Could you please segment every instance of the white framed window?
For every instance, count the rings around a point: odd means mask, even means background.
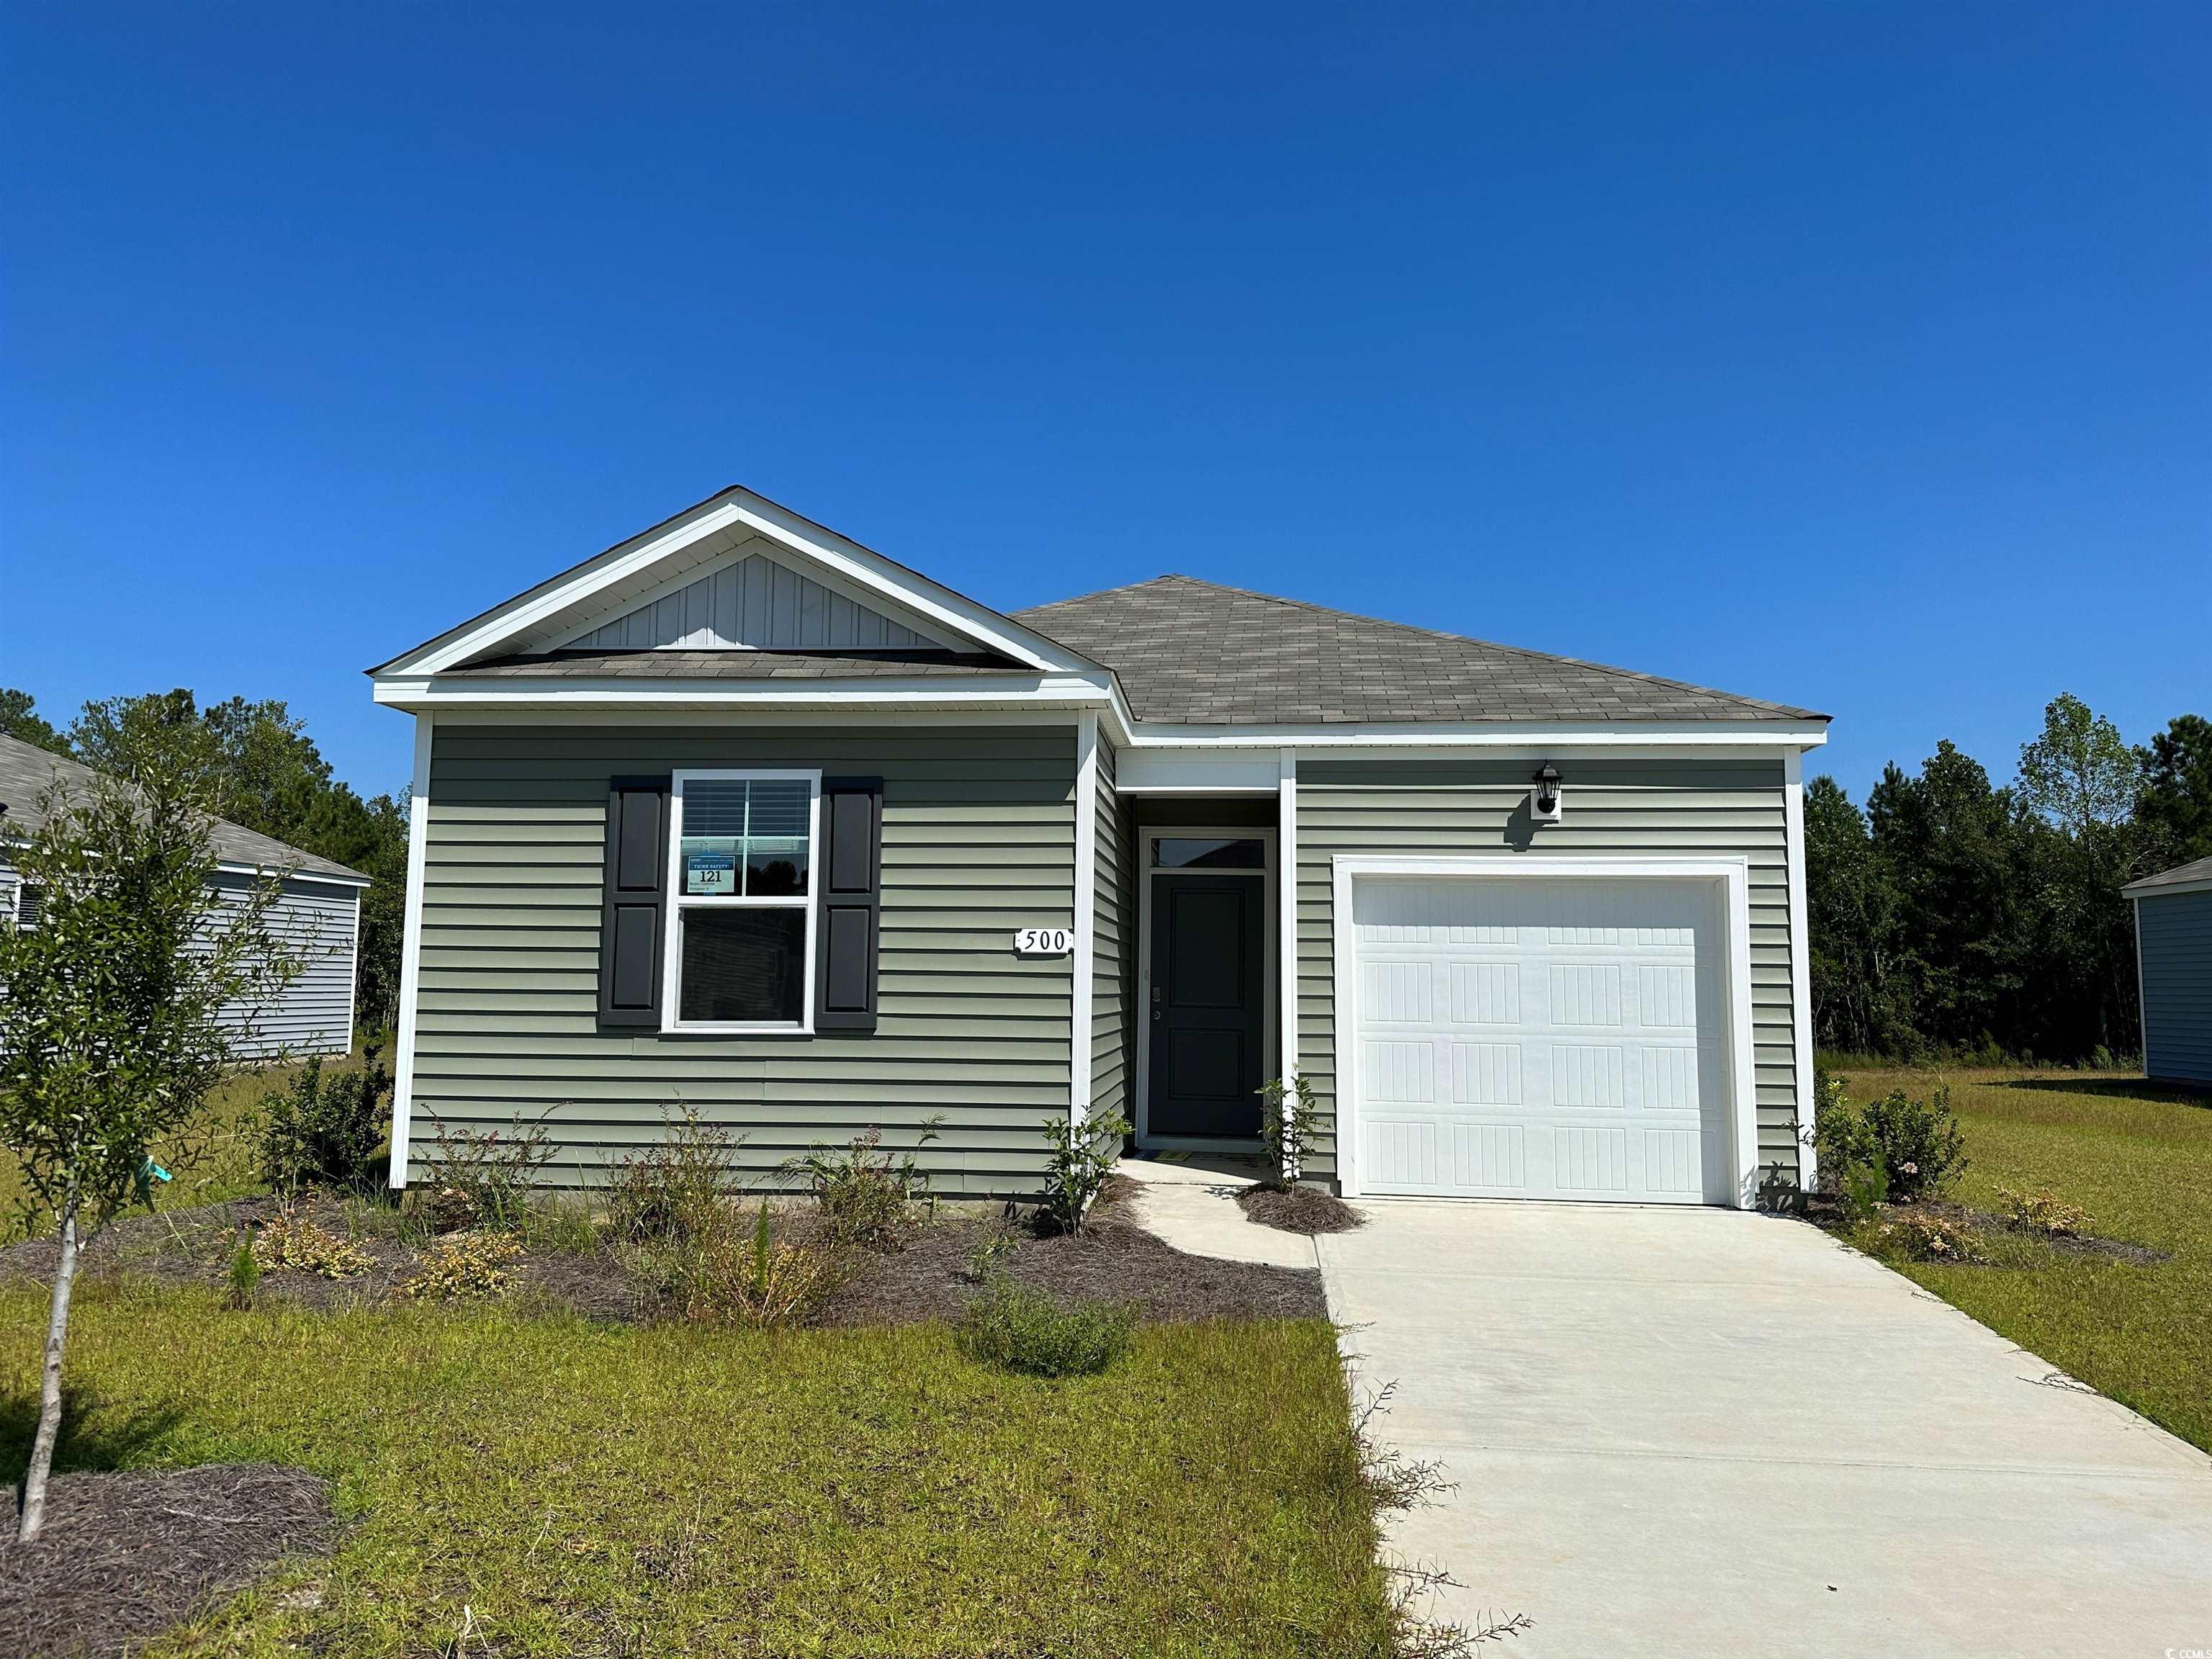
[[[811,1035],[816,950],[816,905],[822,773],[818,769],[677,770],[672,775],[663,1028],[664,1031]]]

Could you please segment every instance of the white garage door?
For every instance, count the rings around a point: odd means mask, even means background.
[[[1352,884],[1356,943],[1358,1109],[1361,1186],[1367,1193],[1699,1203],[1728,1201],[1721,896],[1716,883],[1636,878],[1358,878]]]

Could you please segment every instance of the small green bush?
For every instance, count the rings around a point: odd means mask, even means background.
[[[1045,1125],[1050,1149],[1048,1158],[1042,1216],[1051,1229],[1064,1233],[1079,1232],[1091,1205],[1117,1163],[1132,1126],[1120,1115],[1088,1118],[1079,1126],[1064,1115],[1047,1118]]]
[[[1092,1375],[1104,1371],[1127,1352],[1133,1340],[1138,1311],[1133,1307],[1090,1299],[1063,1307],[1046,1292],[1015,1283],[999,1273],[982,1294],[970,1299],[958,1333],[963,1348],[973,1358],[1016,1373],[1052,1378]]]
[[[1303,1074],[1294,1074],[1290,1079],[1271,1079],[1261,1089],[1263,1103],[1261,1136],[1269,1151],[1275,1172],[1275,1186],[1289,1191],[1302,1177],[1304,1164],[1316,1138],[1319,1121],[1317,1105],[1310,1084]]]
[[[607,1206],[614,1237],[629,1243],[684,1240],[705,1235],[725,1224],[730,1203],[738,1190],[734,1163],[741,1139],[723,1127],[702,1122],[695,1109],[666,1115],[666,1129],[659,1145],[626,1158],[615,1166],[609,1181]]]
[[[2092,1223],[2087,1211],[2046,1189],[2024,1193],[2000,1187],[1996,1195],[2008,1218],[2017,1227],[2051,1237],[2076,1237],[2087,1234]]]
[[[1978,1263],[1988,1260],[1982,1236],[1970,1225],[1923,1212],[1907,1210],[1881,1224],[1877,1234],[1880,1243],[1912,1260],[1930,1262]]]
[[[385,1175],[380,1153],[391,1121],[392,1080],[374,1045],[366,1049],[360,1068],[327,1073],[320,1056],[309,1060],[289,1089],[269,1092],[263,1098],[262,1174],[270,1187],[280,1194],[292,1194],[313,1185],[359,1193],[375,1190]]]
[[[785,1174],[801,1176],[813,1197],[829,1237],[836,1242],[882,1252],[895,1252],[902,1247],[912,1218],[912,1206],[928,1197],[928,1177],[920,1168],[914,1152],[936,1138],[937,1118],[927,1122],[914,1150],[897,1155],[881,1150],[881,1129],[873,1126],[841,1151],[821,1146],[783,1166]]]
[[[538,1173],[554,1153],[542,1121],[526,1123],[518,1113],[510,1128],[454,1128],[437,1121],[423,1183],[429,1194],[424,1214],[436,1231],[479,1228],[516,1234],[526,1231]]]
[[[1908,1203],[1948,1192],[1967,1165],[1963,1139],[1950,1106],[1948,1088],[1939,1088],[1924,1102],[1912,1100],[1902,1088],[1863,1107],[1851,1103],[1845,1078],[1821,1076],[1817,1081],[1814,1141],[1825,1185],[1852,1203],[1854,1185],[1863,1195],[1881,1188],[1873,1202]],[[1878,1184],[1855,1171],[1877,1170],[1881,1178]]]

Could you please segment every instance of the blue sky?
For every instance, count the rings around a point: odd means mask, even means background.
[[[730,482],[743,482],[1003,609],[1175,571],[1815,706],[1838,717],[1826,764],[1854,790],[1949,735],[2004,776],[2051,695],[2073,690],[2140,740],[2179,712],[2212,712],[2212,10],[2193,6],[988,7],[984,5],[667,9],[500,6],[10,8],[0,33],[0,675],[61,717],[87,696],[177,685],[288,699],[346,777],[372,792],[404,781],[409,721],[370,706],[361,669]]]

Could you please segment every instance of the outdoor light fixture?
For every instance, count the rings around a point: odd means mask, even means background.
[[[1559,772],[1547,762],[1534,775],[1534,787],[1529,800],[1531,817],[1539,822],[1557,823],[1562,818],[1561,781]]]

